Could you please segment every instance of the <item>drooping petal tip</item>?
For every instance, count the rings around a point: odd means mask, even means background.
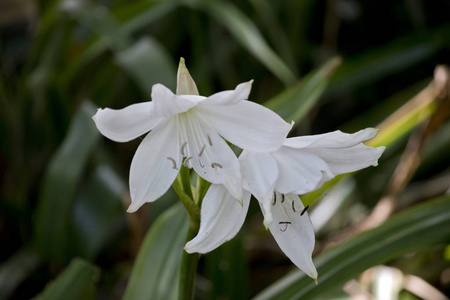
[[[106,109],[99,108],[94,116],[92,117],[98,130],[106,137],[117,142],[127,142],[140,136],[153,129],[163,119],[156,116],[153,103],[149,102],[143,102],[130,105],[122,109],[115,110],[117,109],[104,108]]]
[[[264,217],[263,224],[266,230],[269,230],[269,227],[272,225],[273,219],[271,208],[271,204],[269,204],[265,203],[261,205]]]
[[[133,201],[129,207],[128,206],[127,212],[129,213],[133,213],[137,211],[139,209],[141,205],[135,202],[133,204]]]
[[[249,192],[245,192],[243,196],[243,206],[239,205],[228,192],[223,185],[212,184],[204,198],[201,209],[201,215],[200,228],[196,237],[188,242],[184,248],[186,252],[191,253],[195,252],[202,253],[210,252],[234,237],[238,232],[244,223],[250,201],[251,196]]]
[[[378,160],[384,152],[386,148],[385,146],[382,146],[375,148],[376,152],[375,156],[375,160],[373,164],[371,165],[375,167],[378,166]]]

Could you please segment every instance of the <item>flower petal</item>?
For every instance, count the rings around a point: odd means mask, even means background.
[[[202,105],[229,105],[237,103],[242,100],[248,99],[252,86],[253,80],[242,83],[237,86],[234,90],[229,90],[220,92],[212,95],[203,101]]]
[[[175,179],[179,171],[181,164],[181,157],[179,141],[176,124],[175,120],[171,119],[162,123],[154,129],[147,135],[139,146],[133,158],[130,169],[130,192],[132,203],[127,212],[134,212],[146,202],[150,202],[154,201],[164,194],[169,188]]]
[[[185,64],[185,62],[184,58],[180,58],[180,61],[177,74],[177,95],[199,95],[198,89]]]
[[[355,146],[347,148],[337,149],[321,148],[313,149],[314,153],[326,162],[331,171],[335,176],[341,174],[356,171],[371,166],[378,166],[378,160],[384,151],[385,147],[372,148],[361,143]]]
[[[215,249],[235,236],[241,228],[247,213],[250,201],[250,193],[245,191],[243,195],[243,205],[239,204],[228,192],[226,188],[222,185],[218,185],[212,184],[204,198],[201,209],[201,222],[199,231],[197,236],[186,244],[184,249],[189,253],[197,252],[200,253],[206,253]]]
[[[325,182],[335,177],[327,165],[325,161],[318,156],[309,152],[305,149],[297,149],[284,146],[272,154],[278,165],[279,176],[274,188],[281,193],[288,194],[286,193],[303,194],[316,190]]]
[[[110,108],[99,109],[93,118],[98,129],[103,135],[112,140],[118,142],[124,142],[129,141],[138,137],[149,131],[159,123],[163,119],[156,116],[153,103],[151,102],[144,102],[131,105],[119,110],[109,109]]]
[[[278,168],[276,162],[270,153],[250,152],[251,151],[244,150],[239,158],[243,180],[243,188],[251,192],[260,202],[267,197],[272,197],[274,186],[278,176]]]
[[[344,133],[338,130],[333,132],[323,134],[290,138],[285,141],[284,145],[289,147],[298,148],[329,148],[333,149],[340,148],[345,148],[350,147],[371,139],[377,136],[378,130],[374,128],[366,128],[355,133],[351,134]]]
[[[281,249],[290,259],[294,264],[312,278],[317,280],[318,274],[312,260],[312,253],[314,249],[315,241],[315,237],[313,228],[307,212],[304,212],[304,206],[298,196],[293,194],[286,194],[284,203],[278,202],[273,206],[272,211],[274,221],[269,229]],[[277,195],[278,199],[282,195]]]
[[[187,144],[184,149],[188,167],[193,167],[197,174],[206,180],[214,184],[222,184],[226,187],[233,197],[241,201],[242,197],[242,185],[239,161],[234,153],[224,140],[216,133],[198,119],[196,115],[196,110],[194,110],[178,116],[178,124],[181,134],[182,144]]]
[[[186,97],[176,95],[162,84],[155,84],[152,88],[152,101],[154,104],[155,113],[156,113],[158,117],[167,117],[171,116],[188,111],[191,108],[197,105],[197,102],[190,99]]]
[[[196,107],[199,117],[202,121],[215,129],[224,138],[243,149],[259,152],[269,152],[278,149],[284,141],[287,134],[292,126],[284,121],[282,118],[272,111],[258,104],[243,100],[235,104],[215,106],[203,105],[205,101],[201,103]]]

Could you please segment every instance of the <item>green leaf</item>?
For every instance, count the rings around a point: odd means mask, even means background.
[[[252,5],[259,16],[259,20],[265,28],[271,40],[272,44],[280,55],[291,67],[295,73],[296,63],[293,53],[294,48],[290,46],[288,38],[283,28],[280,23],[280,19],[277,19],[277,12],[274,8],[275,4],[267,0],[250,0],[251,5]],[[296,47],[295,49],[296,53],[297,51]]]
[[[11,257],[0,266],[0,299],[8,299],[10,295],[23,281],[27,276],[37,268],[38,268],[41,262],[40,258],[33,252],[28,249],[23,249],[18,251]]]
[[[394,41],[381,47],[370,50],[354,58],[348,60],[344,59],[345,62],[334,75],[329,88],[326,93],[332,95],[341,91],[347,89],[369,82],[375,81],[385,77],[390,74],[398,73],[434,55],[442,48],[449,45],[449,40],[442,37],[450,35],[450,26],[447,25],[433,30],[421,35],[413,34]]]
[[[120,6],[116,11],[121,22],[120,26],[106,30],[99,28],[90,28],[98,33],[100,38],[93,43],[82,53],[78,59],[71,63],[64,73],[64,82],[66,86],[71,86],[75,80],[85,80],[85,74],[92,72],[96,69],[89,70],[94,62],[99,60],[106,51],[110,43],[115,41],[107,41],[113,36],[110,32],[116,30],[120,30],[121,44],[125,41],[127,47],[133,47],[132,42],[132,37],[138,31],[147,28],[165,16],[179,5],[175,3],[169,2],[154,3],[153,1],[141,1],[136,3],[127,3],[127,5]],[[110,15],[104,16],[106,23],[112,25],[117,25]],[[171,81],[158,81],[171,87]],[[90,22],[89,24],[95,26],[100,22]],[[175,82],[172,87],[175,88]],[[152,74],[158,73],[154,71]],[[149,86],[148,82],[145,86]],[[83,22],[83,19],[78,20]],[[174,64],[173,69],[176,69]]]
[[[238,233],[238,235],[205,256],[205,265],[207,276],[211,281],[211,288],[208,299],[248,299],[249,273],[249,268],[245,254],[242,239],[242,235]]]
[[[124,232],[127,226],[124,211],[123,198],[128,193],[126,185],[111,168],[105,165],[99,165],[88,178],[87,182],[82,186],[73,206],[72,215],[72,222],[75,233],[74,237],[77,254],[90,259],[94,259],[103,248],[112,240],[120,234]]]
[[[228,29],[235,38],[268,69],[281,81],[286,85],[293,85],[296,81],[296,77],[288,67],[276,53],[272,50],[263,37],[254,23],[232,3],[224,1],[203,1],[184,1],[185,4],[194,8],[199,8],[204,10],[210,14],[216,21],[221,23],[224,27]]]
[[[145,238],[133,267],[128,285],[123,296],[123,300],[172,299],[176,295],[178,284],[178,280],[182,254],[188,227],[188,220],[187,215],[182,205],[178,203],[158,218],[153,224],[149,230]]]
[[[75,115],[71,124],[68,132],[62,144],[53,157],[46,172],[43,183],[36,214],[36,221],[35,244],[40,253],[44,258],[59,261],[64,261],[68,259],[69,225],[69,220],[72,202],[77,185],[81,179],[84,168],[91,151],[95,146],[100,134],[91,118],[95,114],[96,108],[89,102],[84,102]]]
[[[118,51],[126,49],[131,43],[131,38],[123,30],[109,12],[102,6],[85,3],[71,6],[62,9],[69,16],[76,19],[81,24],[95,32],[101,37],[103,42],[111,49]]]
[[[300,271],[294,271],[278,281],[256,296],[254,299],[315,299],[320,297],[325,298],[338,289],[347,281],[357,276],[365,270],[378,264],[383,264],[394,258],[412,251],[417,251],[443,243],[449,242],[450,234],[450,196],[444,196],[415,207],[396,216],[374,229],[362,233],[346,241],[318,256],[315,260],[319,275],[319,283],[317,287],[310,278]]]
[[[144,37],[129,48],[116,54],[116,62],[121,67],[134,79],[146,94],[150,95],[151,93],[152,86],[157,83],[161,83],[175,91],[176,83],[176,66],[167,51],[155,40],[149,37]]]
[[[288,122],[294,121],[298,124],[301,120],[318,101],[328,85],[330,78],[335,69],[340,65],[341,60],[338,56],[326,62],[321,68],[310,73],[300,80],[297,84],[264,103],[265,106],[275,111]]]
[[[367,145],[372,146],[390,145],[402,138],[404,136],[426,120],[437,111],[437,99],[431,98],[426,99],[422,98],[413,98],[407,103],[392,114],[383,122],[378,127],[380,130],[378,135],[367,143]]]
[[[49,283],[41,294],[34,299],[39,300],[58,300],[62,299],[67,300],[95,300],[95,282],[99,280],[100,270],[94,265],[84,260],[78,258],[73,260],[70,264],[54,281]]]

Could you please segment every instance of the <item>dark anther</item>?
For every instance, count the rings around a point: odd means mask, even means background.
[[[309,205],[307,205],[303,210],[300,215],[303,216],[303,215],[307,210],[309,207]]]

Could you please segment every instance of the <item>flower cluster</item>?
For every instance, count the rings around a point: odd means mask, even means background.
[[[264,224],[270,231],[285,254],[310,277],[317,279],[317,272],[311,258],[315,242],[314,231],[305,208],[298,196],[315,190],[337,175],[376,165],[385,147],[371,148],[362,143],[377,135],[377,130],[370,128],[349,135],[338,131],[325,134],[290,138],[286,138],[292,126],[271,110],[247,100],[251,89],[252,81],[240,84],[233,90],[220,92],[208,97],[199,96],[197,88],[181,58],[178,71],[176,95],[160,84],[153,85],[151,101],[132,105],[120,110],[99,109],[93,118],[100,132],[109,139],[119,142],[129,141],[149,132],[138,147],[131,164],[129,181],[132,203],[127,212],[134,212],[146,202],[153,202],[165,193],[174,181],[182,166],[193,169],[199,176],[212,183],[202,202],[200,228],[197,236],[186,244],[185,250],[190,253],[194,252],[205,253],[213,250],[236,235],[244,221],[252,194],[257,199],[264,215]],[[225,140],[243,149],[238,159]]]

